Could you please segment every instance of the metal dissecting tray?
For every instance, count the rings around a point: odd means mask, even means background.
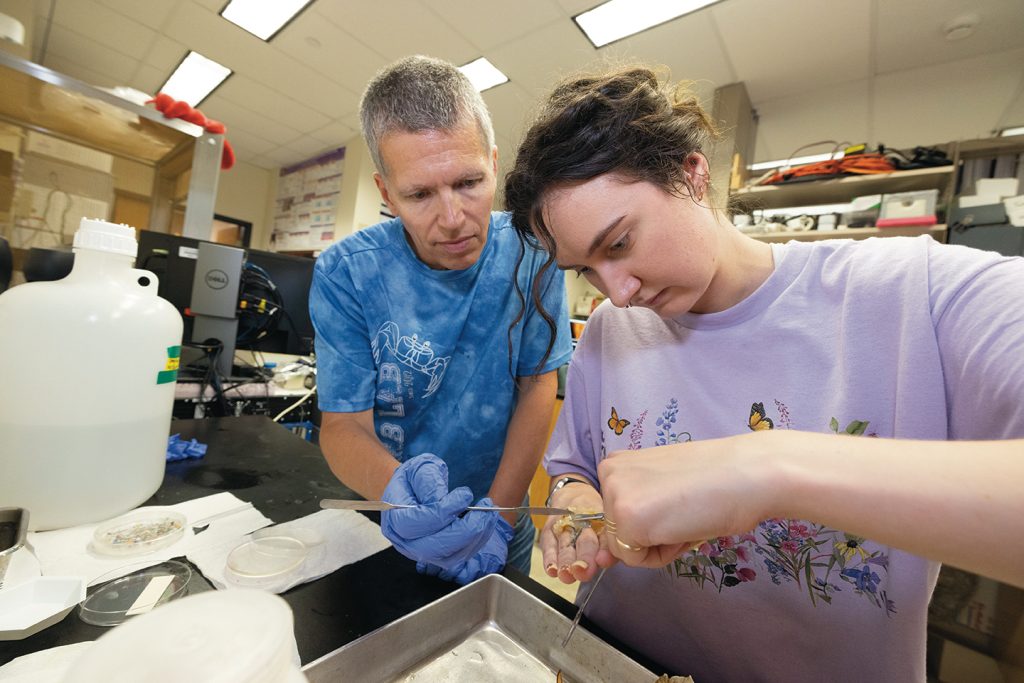
[[[498,681],[505,683],[548,681],[554,683],[559,670],[565,683],[604,681],[653,683],[657,676],[580,626],[564,650],[560,645],[570,626],[570,620],[501,575],[489,575],[342,647],[306,665],[303,670],[310,683],[419,681],[424,683]]]

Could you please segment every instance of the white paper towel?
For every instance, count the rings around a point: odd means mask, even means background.
[[[88,549],[98,523],[51,531],[29,533],[27,540],[40,564],[41,573],[45,576],[83,576],[91,586],[100,577],[108,580],[187,554],[191,551],[226,543],[236,542],[245,535],[273,523],[249,503],[243,502],[228,491],[166,507],[186,515],[187,521],[185,533],[181,539],[169,546],[145,555],[118,557],[98,555]],[[208,524],[207,528],[199,533],[193,532],[193,526]]]
[[[247,584],[270,592],[281,593],[296,585],[317,579],[334,571],[390,547],[391,543],[383,536],[378,525],[356,512],[344,510],[322,510],[311,515],[266,529],[259,533],[266,535],[272,534],[319,537],[324,542],[311,548],[302,565],[286,575],[257,585]],[[220,589],[237,586],[225,574],[227,556],[235,547],[251,539],[247,538],[226,541],[215,546],[194,549],[187,553],[187,558],[200,568],[203,575],[216,587]]]

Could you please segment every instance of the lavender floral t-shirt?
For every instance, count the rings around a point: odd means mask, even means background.
[[[566,400],[545,460],[548,473],[585,472],[596,481],[596,465],[608,452],[728,436],[763,429],[794,429],[846,435],[850,438],[986,439],[1024,437],[1024,309],[1017,300],[1024,289],[1024,259],[939,244],[927,237],[773,244],[776,270],[750,297],[724,312],[663,321],[649,310],[602,305],[588,323],[569,370]],[[611,568],[589,606],[587,615],[608,631],[677,675],[693,675],[696,681],[924,681],[927,606],[939,571],[934,562],[808,520],[768,519],[742,535],[712,539],[660,570]]]

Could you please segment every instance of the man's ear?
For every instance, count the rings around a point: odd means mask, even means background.
[[[498,149],[497,145],[492,145],[492,167],[495,178],[497,177],[498,171]]]
[[[389,212],[395,215],[399,215],[391,199],[385,180],[379,172],[374,172],[373,177],[383,202],[387,205]]]

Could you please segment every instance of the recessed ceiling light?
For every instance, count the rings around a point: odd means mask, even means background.
[[[482,57],[474,61],[458,67],[469,79],[478,90],[482,92],[492,87],[508,82],[509,78],[485,58]]]
[[[222,17],[265,41],[270,39],[288,22],[309,4],[312,0],[231,0],[221,13]]]
[[[1000,131],[1000,136],[1009,136],[1024,135],[1024,126],[1017,127],[1007,128]]]
[[[594,46],[598,48],[618,40],[716,3],[722,0],[610,0],[573,18]]]
[[[204,99],[232,73],[230,69],[191,50],[178,67],[161,87],[158,92],[166,93],[177,100],[185,101],[194,108]]]

